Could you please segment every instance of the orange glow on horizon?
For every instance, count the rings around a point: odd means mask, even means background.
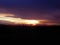
[[[19,18],[14,18],[13,16],[15,15],[9,15],[7,14],[3,15],[5,14],[0,14],[0,20],[5,21],[16,24],[21,24],[32,25],[36,25],[40,23],[38,20],[32,20]],[[10,17],[11,16],[13,17]]]
[[[46,25],[44,24],[48,25],[52,25],[55,24],[56,26],[56,23],[51,23],[51,21],[47,20],[38,20],[32,19],[34,20],[30,19],[26,19],[18,18],[14,18],[15,15],[11,14],[0,14],[0,21],[4,21],[8,22],[10,22],[5,24],[16,25],[23,25],[21,24],[28,25],[33,25],[31,26],[40,25]],[[6,23],[4,22],[3,22],[4,24]],[[0,22],[0,23],[1,23],[2,22]]]

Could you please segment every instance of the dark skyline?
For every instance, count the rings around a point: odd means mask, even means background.
[[[14,14],[18,17],[24,18],[28,18],[41,19],[53,20],[54,21],[60,23],[60,0],[0,0],[0,13],[10,13]]]

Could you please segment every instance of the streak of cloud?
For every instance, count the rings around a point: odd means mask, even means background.
[[[26,25],[24,24],[29,25],[37,25],[38,24],[43,25],[47,24],[45,25],[53,25],[56,24],[54,25],[59,24],[50,20],[42,20],[38,19],[40,20],[33,19],[29,19],[17,18],[13,17],[16,15],[12,14],[0,14],[0,24],[4,24],[7,23],[5,24],[15,25],[19,25],[23,24]]]

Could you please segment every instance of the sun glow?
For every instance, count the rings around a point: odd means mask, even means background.
[[[33,25],[31,26],[40,25],[56,25],[58,23],[55,23],[49,20],[39,20],[33,19],[29,19],[17,18],[19,17],[15,18],[17,17],[13,14],[0,14],[0,24],[2,24],[3,22],[3,24],[16,25]]]
[[[32,20],[19,18],[14,18],[13,16],[15,15],[11,14],[0,14],[0,20],[9,22],[15,24],[21,24],[32,25],[36,25],[40,23],[40,21],[38,20]],[[11,18],[11,16],[12,16],[12,17]]]

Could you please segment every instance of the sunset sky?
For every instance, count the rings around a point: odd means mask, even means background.
[[[51,20],[52,22],[60,24],[60,0],[0,0],[0,17],[2,13],[3,15],[3,13],[6,14],[14,14],[15,16],[13,17],[19,18],[28,19],[32,19],[45,20]]]

